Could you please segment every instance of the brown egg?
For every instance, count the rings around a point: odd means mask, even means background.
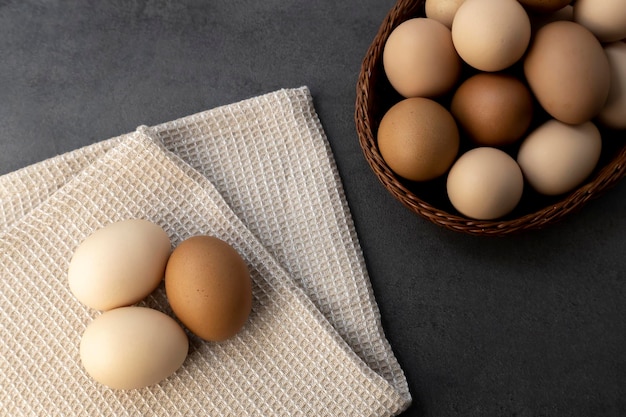
[[[610,69],[608,59],[600,43],[589,30],[576,23],[568,21],[558,21],[550,23],[538,30],[523,63],[525,75],[531,90],[541,105],[552,117],[565,123],[580,124],[590,120],[601,110],[608,97],[610,85]]]
[[[451,102],[451,111],[457,122],[472,141],[479,145],[492,146],[502,146],[510,144],[521,138],[531,124],[533,112],[533,99],[529,90],[523,82],[513,76],[500,73],[480,73],[471,77],[462,83],[456,91]]]
[[[556,11],[570,4],[572,0],[518,0],[520,3],[530,10],[536,12],[543,13]]]
[[[238,333],[248,319],[252,304],[252,287],[250,275],[246,263],[235,249],[227,243],[215,237],[207,236],[194,236],[180,243],[171,254],[165,272],[165,289],[171,308],[180,321],[192,332],[203,339],[210,341],[219,341],[227,339]]]
[[[383,158],[392,171],[400,176],[413,181],[427,181],[438,177],[445,173],[453,163],[459,148],[459,132],[453,117],[448,110],[435,101],[424,98],[409,98],[399,102],[389,109],[382,119],[378,130],[377,137],[379,149]]]
[[[435,97],[446,93],[453,88],[460,75],[461,67],[461,60],[454,48],[450,31],[443,23],[429,18],[413,18],[403,22],[392,31],[385,44],[383,52],[383,65],[386,76],[396,91],[405,97]]]

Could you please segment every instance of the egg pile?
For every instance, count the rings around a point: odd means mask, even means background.
[[[96,381],[114,389],[137,389],[156,384],[176,372],[183,364],[188,354],[189,342],[183,327],[172,317],[155,309],[134,305],[147,297],[165,280],[165,293],[174,315],[190,332],[207,341],[221,341],[232,337],[241,330],[248,318],[252,304],[252,286],[247,264],[235,249],[227,243],[215,237],[202,235],[190,237],[182,242],[172,251],[169,237],[160,226],[144,219],[129,219],[109,224],[95,231],[77,246],[68,267],[69,288],[78,301],[90,308],[103,312],[86,327],[80,343],[80,359],[87,373]]]
[[[600,160],[603,143],[601,129],[626,130],[626,0],[610,0],[425,0],[425,17],[415,17],[400,23],[390,34],[384,46],[382,60],[384,72],[390,84],[401,97],[381,118],[376,139],[381,156],[392,171],[410,182],[423,183],[444,177],[448,200],[457,211],[470,218],[488,221],[504,217],[518,206],[527,186],[541,195],[558,196],[573,190],[593,172]]]

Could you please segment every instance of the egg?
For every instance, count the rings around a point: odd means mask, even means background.
[[[184,331],[176,321],[162,312],[144,307],[131,306],[118,308],[105,312],[93,320],[87,327],[82,336],[80,344],[80,359],[85,370],[94,380],[111,388],[124,390],[139,389],[159,383],[173,374],[183,365],[188,353],[188,340]]]
[[[530,10],[534,12],[543,13],[553,12],[563,8],[571,3],[571,0],[519,0],[519,2]]]
[[[429,18],[434,19],[444,24],[446,27],[451,28],[453,19],[456,12],[464,0],[425,0],[425,15]]]
[[[465,80],[454,93],[450,106],[452,114],[461,128],[475,144],[486,146],[505,146],[513,143],[522,137],[530,125],[533,115],[533,98],[529,90],[523,82],[511,75],[500,73],[479,73]]]
[[[221,341],[232,337],[241,330],[248,318],[252,308],[252,282],[246,262],[233,247],[226,242],[213,236],[198,235],[189,238],[180,243],[172,252],[165,271],[165,287],[167,298],[176,317],[194,334],[207,341]]]
[[[618,130],[626,129],[626,43],[622,42],[615,42],[605,46],[604,48],[608,58],[611,72],[611,78],[609,95],[604,106],[598,115],[598,121],[603,125],[610,128]]]
[[[522,143],[518,153],[517,160],[528,183],[538,192],[545,195],[559,195],[570,191],[583,182],[592,172],[597,164],[600,157],[602,145],[600,132],[592,122],[588,122],[578,125],[571,125],[555,120],[548,120],[527,136]]]
[[[623,0],[576,0],[573,5],[574,9],[574,20],[587,28],[602,42],[611,42],[620,40],[626,38],[626,2]]]
[[[443,175],[453,163],[459,149],[460,141],[458,128],[454,119],[448,110],[434,100],[419,97],[405,99],[397,103],[388,110],[381,120],[377,134],[377,143],[382,157],[390,169],[403,178],[413,181],[428,181]]]
[[[538,30],[523,63],[524,73],[531,90],[540,104],[553,118],[569,124],[580,124],[590,120],[601,110],[608,97],[610,85],[610,69],[608,59],[601,45],[592,33],[579,24],[568,21],[558,21],[547,24]]]
[[[141,300],[154,291],[163,279],[165,268],[171,249],[171,244],[168,236],[164,230],[156,224],[144,219],[129,219],[109,224],[95,231],[77,246],[68,267],[69,288],[78,301],[91,308],[98,310],[108,310],[118,307],[131,305]]]
[[[460,213],[471,218],[482,220],[490,220],[502,217],[511,212],[517,205],[521,199],[523,193],[524,181],[520,168],[514,159],[502,150],[490,147],[478,147],[470,150],[459,157],[450,170],[446,184],[447,192],[450,202]]]
[[[450,30],[441,23],[433,19],[425,18],[413,18],[403,22],[392,31],[384,45],[383,54],[383,65],[384,71],[389,81],[395,90],[404,97],[434,97],[442,95],[450,90],[459,78],[461,69],[461,61],[453,46]]]
[[[524,54],[530,41],[531,29],[529,17],[523,7],[515,0],[465,0],[456,11],[451,29],[453,44],[461,58],[469,65],[479,70],[493,72],[502,70],[509,67],[518,61]]]

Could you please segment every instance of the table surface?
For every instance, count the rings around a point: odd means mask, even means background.
[[[386,191],[369,168],[359,146],[354,123],[355,86],[363,56],[394,1],[389,0],[245,1],[228,2],[189,0],[78,1],[0,0],[0,174],[134,129],[139,125],[156,124],[282,88],[308,86],[338,165],[381,313],[384,330],[407,376],[414,404],[403,416],[477,416],[494,415],[539,416],[626,415],[626,184],[621,183],[560,223],[543,230],[502,238],[478,238],[443,229],[409,212]]]

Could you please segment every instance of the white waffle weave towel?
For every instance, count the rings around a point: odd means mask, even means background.
[[[147,127],[64,154],[0,177],[0,416],[54,415],[59,416],[393,416],[407,408],[411,401],[406,379],[384,335],[379,314],[335,163],[307,87],[277,91],[152,127]],[[210,234],[226,240],[240,252],[250,267],[254,284],[253,310],[249,322],[235,338],[221,343],[208,343],[190,335],[190,354],[179,371],[156,386],[130,391],[113,391],[93,381],[81,367],[78,348],[83,330],[99,313],[81,305],[68,290],[67,267],[74,249],[87,235],[109,223],[129,218],[145,218],[162,226],[174,244],[195,234]],[[140,304],[171,314],[162,286]]]

